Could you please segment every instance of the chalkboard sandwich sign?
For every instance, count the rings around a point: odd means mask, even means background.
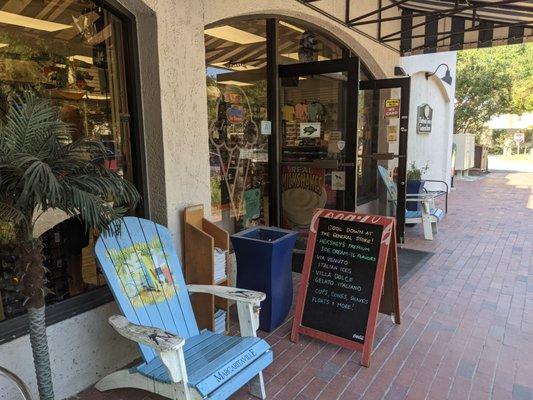
[[[399,284],[396,245],[395,218],[324,209],[316,209],[312,219],[300,286],[298,294],[291,336],[291,341],[298,342],[299,335],[303,334],[351,349],[362,352],[361,364],[368,367],[372,350],[378,311],[392,316],[395,323],[400,324],[399,293]]]

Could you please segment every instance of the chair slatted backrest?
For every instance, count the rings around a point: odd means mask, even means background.
[[[121,220],[120,234],[116,235],[101,235],[95,246],[95,253],[108,283],[123,314],[132,323],[160,328],[181,336],[186,339],[199,333],[184,279],[181,266],[176,253],[171,235],[168,229],[151,221],[132,217],[126,217]],[[144,345],[140,345],[142,355],[147,363],[157,355],[152,349]]]
[[[378,165],[378,170],[381,177],[385,186],[386,186],[387,194],[388,198],[396,205],[397,199],[397,188],[395,183],[390,177],[387,169],[380,165]]]

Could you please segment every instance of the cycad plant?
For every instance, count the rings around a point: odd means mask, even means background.
[[[54,398],[45,322],[46,271],[43,265],[42,242],[40,238],[33,235],[35,222],[40,214],[51,209],[61,210],[70,216],[79,218],[84,222],[86,229],[97,229],[103,232],[112,226],[114,220],[122,216],[139,201],[139,195],[134,186],[103,166],[107,150],[99,141],[86,138],[75,141],[71,139],[70,128],[58,118],[58,111],[47,101],[30,92],[26,92],[12,104],[0,126],[0,223],[3,242],[9,241],[14,249],[15,263],[20,284],[20,289],[24,296],[29,319],[30,340],[32,348],[39,392],[41,400],[49,400]]]

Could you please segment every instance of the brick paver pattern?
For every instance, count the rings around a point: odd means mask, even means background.
[[[289,341],[292,317],[271,334],[260,333],[272,346],[276,360],[264,371],[268,398],[283,400],[339,399],[343,400],[366,399],[458,399],[533,400],[533,174],[494,172],[476,181],[459,181],[450,196],[449,212],[439,227],[439,232],[433,242],[423,240],[421,227],[406,228],[407,236],[406,247],[435,252],[434,256],[401,287],[402,325],[394,325],[388,317],[379,318],[375,346],[370,368],[359,366],[360,354],[303,336],[297,345]],[[136,390],[116,390],[101,394],[92,387],[79,395],[79,399],[110,400],[160,400],[159,396]],[[232,397],[238,400],[251,398],[244,388]],[[234,323],[233,334],[238,332]]]

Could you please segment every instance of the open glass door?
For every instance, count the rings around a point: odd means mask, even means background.
[[[396,217],[397,221],[397,234],[400,244],[404,240],[406,171],[409,105],[410,77],[390,79],[361,81],[359,85],[358,125],[357,142],[357,186],[358,210]]]
[[[358,57],[337,60],[285,65],[279,66],[280,88],[280,182],[281,226],[301,232],[296,247],[297,251],[305,250],[307,236],[314,208],[328,208],[340,210],[355,210],[355,192],[356,114],[347,110],[357,110],[357,88],[359,65]]]

